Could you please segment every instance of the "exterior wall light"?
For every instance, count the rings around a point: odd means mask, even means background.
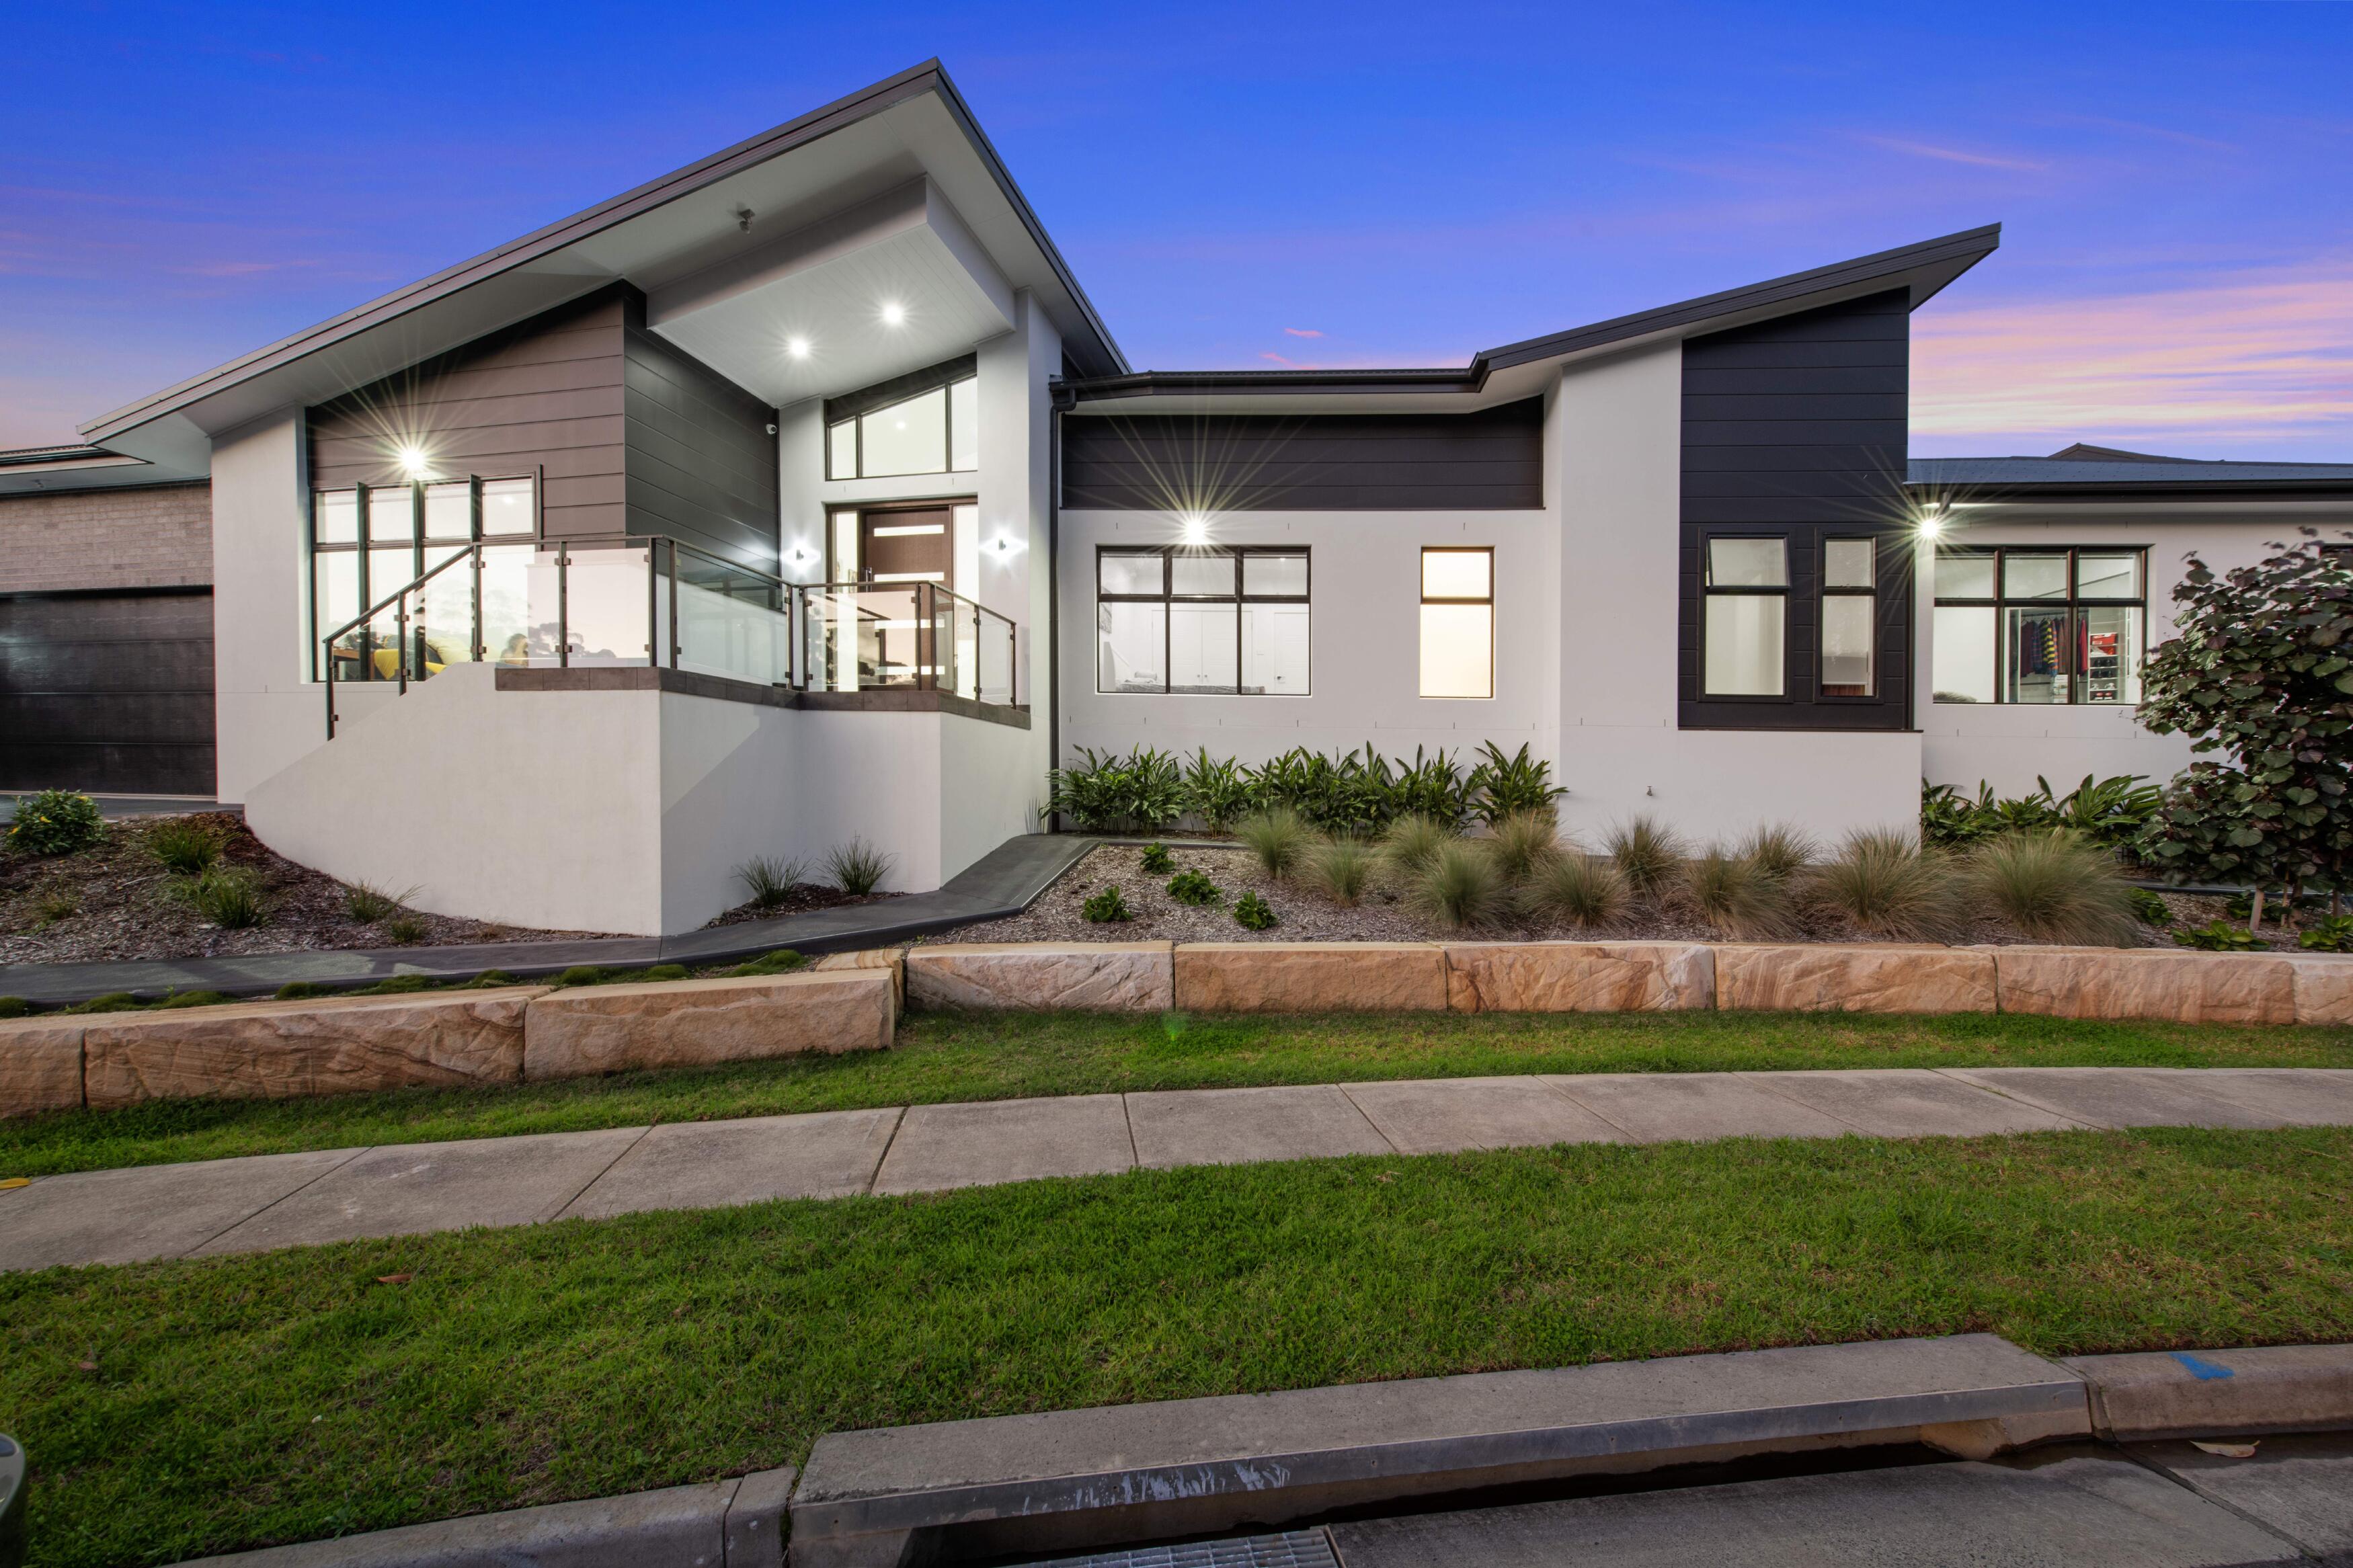
[[[1944,502],[1927,502],[1919,512],[1915,530],[1922,540],[1933,542],[1943,533],[1947,510]]]
[[[427,478],[430,468],[429,458],[421,447],[412,444],[404,446],[397,452],[397,460],[406,477],[412,480]]]
[[[895,327],[902,325],[907,318],[904,305],[895,300],[884,302],[881,308],[881,319],[885,326]]]
[[[1208,520],[1205,515],[1195,512],[1181,515],[1182,542],[1186,546],[1199,547],[1208,543]]]

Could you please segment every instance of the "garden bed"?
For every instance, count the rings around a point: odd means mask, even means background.
[[[1055,942],[1434,941],[1464,935],[1415,909],[1399,877],[1378,871],[1356,904],[1345,906],[1314,889],[1304,878],[1271,878],[1246,848],[1189,847],[1168,849],[1176,872],[1198,871],[1219,887],[1219,901],[1197,907],[1181,904],[1166,890],[1174,872],[1148,873],[1143,869],[1145,843],[1121,840],[1103,843],[1081,858],[1022,915],[969,925],[926,940],[944,942]],[[1722,941],[1726,934],[1670,900],[1637,902],[1625,918],[1598,931],[1563,920],[1513,914],[1474,932],[1499,940],[1588,940],[1599,936],[1641,940]],[[1866,933],[1815,910],[1806,911],[1788,941],[1829,942],[1873,940]],[[2225,898],[2161,894],[2177,927],[2198,927],[2224,917]],[[1954,939],[1959,942],[2015,943],[2032,940],[1991,915],[1979,914]],[[1113,922],[1089,921],[1082,911],[1088,898],[1117,886],[1133,919]],[[1254,891],[1274,910],[1278,923],[1261,931],[1244,929],[1231,912],[1237,900]],[[2295,952],[2296,939],[2266,923],[2266,948]],[[2172,947],[2165,930],[2148,926],[2138,932],[2139,945]]]
[[[372,921],[353,919],[344,885],[269,851],[232,812],[109,821],[95,845],[53,857],[0,851],[0,963],[42,963],[238,956],[285,952],[504,942],[595,937],[609,933],[545,931],[392,908]],[[186,896],[191,878],[168,869],[154,854],[156,836],[175,825],[211,833],[219,840],[218,866],[252,875],[262,910],[258,924],[227,930],[200,912]]]

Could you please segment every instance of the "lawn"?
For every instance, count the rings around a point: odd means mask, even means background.
[[[1129,1090],[1545,1072],[2016,1065],[2353,1067],[2353,1029],[2094,1023],[2010,1015],[1897,1016],[1692,1013],[1590,1015],[1328,1015],[1288,1017],[924,1013],[908,1016],[892,1051],[474,1090],[417,1090],[277,1101],[163,1101],[124,1110],[0,1121],[0,1178],[238,1155],[898,1104]]]
[[[55,1565],[144,1563],[450,1515],[684,1482],[798,1460],[827,1429],[1530,1365],[1984,1330],[2047,1353],[2353,1339],[2353,1131],[2154,1131],[1985,1139],[1607,1146],[1138,1173],[909,1198],[800,1202],[333,1246],[245,1258],[0,1277],[0,1424],[29,1445],[36,1561]]]

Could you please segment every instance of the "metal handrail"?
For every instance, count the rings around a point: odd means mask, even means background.
[[[407,683],[406,597],[462,560],[471,562],[477,568],[474,588],[473,636],[470,645],[475,660],[484,657],[480,640],[480,557],[482,541],[454,548],[456,552],[320,639],[326,701],[327,737],[332,740],[336,727],[334,662],[334,644],[342,637],[356,630],[372,627],[376,617],[388,606],[394,606],[398,628],[396,634],[396,675],[400,693],[405,694]],[[363,656],[373,654],[374,648],[364,645],[373,631],[364,633]],[[364,656],[362,668],[369,668]]]

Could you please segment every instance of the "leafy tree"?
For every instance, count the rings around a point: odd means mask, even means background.
[[[2151,652],[2145,676],[2140,721],[2153,731],[2190,734],[2200,752],[2223,752],[2230,761],[2199,760],[2175,780],[2144,837],[2140,856],[2179,879],[2243,879],[2258,889],[2251,926],[2261,924],[2263,889],[2283,889],[2291,901],[2309,889],[2342,892],[2353,859],[2353,573],[2306,528],[2301,544],[2274,543],[2266,560],[2218,576],[2195,553],[2175,591],[2177,635]]]

